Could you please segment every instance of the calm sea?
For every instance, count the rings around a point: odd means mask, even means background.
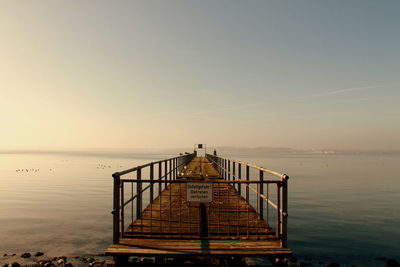
[[[316,266],[324,266],[333,261],[338,262],[345,266],[385,266],[385,262],[375,259],[382,257],[400,259],[400,156],[364,155],[268,155],[256,158],[225,155],[284,173],[289,174],[289,246],[300,260],[311,262]],[[2,257],[6,253],[17,253],[42,251],[51,256],[71,256],[101,253],[112,242],[112,173],[148,162],[172,156],[156,154],[73,152],[50,152],[31,153],[0,153],[0,263],[8,262],[10,257]]]

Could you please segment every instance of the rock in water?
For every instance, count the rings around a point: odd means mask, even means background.
[[[31,256],[31,254],[27,252],[25,253],[24,253],[20,256],[23,258],[30,258]]]
[[[21,265],[19,263],[15,262],[14,262],[9,266],[14,267],[21,267]]]
[[[35,252],[37,253],[33,256],[37,257],[42,256],[45,254],[42,252]]]

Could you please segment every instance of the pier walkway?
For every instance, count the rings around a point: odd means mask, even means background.
[[[114,242],[106,251],[106,255],[121,256],[182,257],[193,256],[235,257],[258,256],[281,256],[293,253],[287,246],[287,176],[253,165],[208,154],[204,157],[198,157],[194,154],[186,154],[181,156],[140,166],[114,174]],[[280,179],[268,180],[267,176],[278,176]]]

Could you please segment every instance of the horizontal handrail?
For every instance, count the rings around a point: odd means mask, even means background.
[[[123,182],[144,183],[181,183],[194,182],[198,182],[200,181],[192,178],[190,179],[192,180],[183,180],[184,177],[180,177],[179,180],[160,180],[140,179],[124,179],[120,181]],[[229,180],[231,181],[225,180],[209,180],[205,183],[223,183],[232,184],[230,183],[239,184],[257,184],[268,183],[281,184],[282,182],[283,181],[275,180],[266,180],[262,181],[254,180]],[[204,181],[204,180],[200,180],[201,182],[206,182]]]
[[[216,156],[224,160],[229,160],[229,161],[244,165],[244,166],[248,166],[265,172],[269,173],[273,175],[281,178],[282,179],[289,179],[289,176],[285,175],[287,174],[282,174],[278,172],[264,168],[264,167],[257,166],[246,162],[235,160],[232,159],[219,156]],[[212,157],[215,155],[207,154],[208,155]]]
[[[152,165],[152,164],[154,165],[176,159],[188,156],[193,154],[184,154],[186,155],[182,155],[175,157],[166,159],[152,162],[137,166],[123,171],[117,172],[111,175],[114,177],[117,176],[121,176],[144,168]]]

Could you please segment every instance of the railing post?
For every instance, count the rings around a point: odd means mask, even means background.
[[[228,160],[224,159],[224,178],[226,181],[227,175],[227,170],[226,172],[227,166],[227,161]]]
[[[263,214],[263,208],[264,200],[261,196],[263,193],[264,184],[263,183],[264,177],[264,173],[261,169],[259,172],[260,187],[259,185],[260,190],[258,198],[259,204],[259,210],[260,218],[262,221],[264,217]],[[268,203],[267,204],[268,206]]]
[[[277,187],[276,198],[277,196],[276,205],[277,205],[276,212],[276,236],[280,239],[282,238],[281,233],[281,198],[281,194],[280,190],[281,184],[279,183],[277,183]]]
[[[161,160],[158,164],[158,180],[160,181],[158,187],[159,195],[161,194],[162,188],[161,178],[162,176],[162,162]]]
[[[120,210],[119,206],[120,198],[120,176],[117,172],[112,175],[114,179],[114,188],[113,209],[113,244],[119,244],[120,232],[119,226],[120,222]]]
[[[154,182],[153,184],[154,176],[154,165],[152,162],[150,165],[150,181],[151,179],[150,186],[150,203],[154,202],[153,201],[154,195]]]
[[[241,163],[238,163],[238,180],[241,180],[242,176],[241,175]],[[241,194],[241,183],[238,183],[238,193],[240,197]]]
[[[230,168],[231,166],[230,167],[231,163],[229,159],[228,161],[228,179],[229,181],[231,176],[230,172]]]
[[[248,204],[249,202],[249,185],[250,184],[246,183],[246,200]],[[249,166],[246,165],[246,181],[249,181]]]
[[[287,180],[290,178],[286,175],[283,175],[282,178],[282,225],[282,247],[287,247],[287,234],[288,206],[288,184]]]
[[[175,158],[174,157],[173,162],[174,175],[173,179],[175,180],[177,175],[177,158]]]
[[[169,164],[169,173],[168,177],[169,175],[169,180],[172,180],[172,171],[173,173],[172,168],[172,160],[170,159],[168,160]]]
[[[125,231],[124,222],[125,222],[124,215],[124,182],[121,182],[120,185],[121,190],[120,197],[120,216],[121,228],[121,232],[120,237],[123,238],[124,238],[124,229]]]
[[[167,181],[168,179],[168,160],[165,160],[164,163],[165,164],[164,167],[164,180]],[[166,189],[167,185],[167,183],[164,183],[164,189]]]
[[[223,176],[223,159],[221,158],[219,158],[219,171],[222,178]]]
[[[232,165],[233,171],[232,180],[235,181],[236,179],[235,175],[236,177],[235,167],[236,163],[234,162],[232,162],[233,167]],[[236,186],[237,185],[233,184],[233,187],[236,188]]]
[[[141,168],[137,170],[137,180],[138,180],[137,184],[136,188],[137,187],[136,210],[136,218],[139,219],[141,218],[142,204],[142,183],[140,182],[141,178]]]

